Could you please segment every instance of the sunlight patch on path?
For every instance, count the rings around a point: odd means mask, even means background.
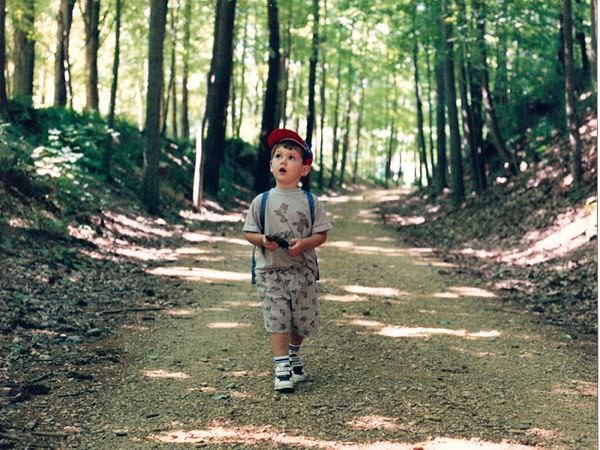
[[[364,302],[368,301],[367,299],[358,295],[354,294],[346,295],[341,295],[328,294],[320,296],[320,301],[327,301],[345,303],[353,303]]]
[[[179,266],[174,267],[162,267],[146,270],[146,272],[155,275],[168,276],[181,278],[193,281],[212,281],[216,280],[237,281],[250,281],[250,273],[244,273],[224,271],[202,268]]]
[[[445,292],[433,294],[433,297],[440,298],[456,298],[465,297],[488,298],[494,298],[497,296],[495,294],[487,290],[476,287],[462,286],[454,286],[448,288],[449,290]]]
[[[350,285],[341,287],[346,291],[352,294],[357,294],[377,296],[388,297],[396,297],[407,296],[411,295],[410,293],[405,291],[401,291],[395,288],[377,287],[370,287],[354,285]]]
[[[208,324],[207,323],[207,327],[213,329],[224,329],[245,328],[249,327],[252,325],[246,323],[234,322],[212,322]]]
[[[329,241],[326,246],[349,251],[353,253],[367,255],[376,255],[397,256],[407,256],[409,253],[404,249],[395,247],[369,246],[361,246],[352,241]]]
[[[338,321],[339,324],[346,325],[353,325],[371,329],[373,334],[395,338],[428,338],[437,335],[445,335],[463,337],[468,339],[495,338],[501,335],[500,331],[494,330],[482,330],[475,332],[468,332],[464,329],[455,330],[446,328],[410,327],[406,327],[394,325],[388,325],[379,321],[362,319],[349,316],[346,320]]]
[[[357,417],[346,423],[351,428],[359,430],[375,430],[382,429],[390,431],[399,430],[401,429],[407,431],[414,431],[414,427],[398,424],[397,420],[396,418],[373,415],[365,416]]]
[[[419,447],[425,450],[529,450],[539,448],[531,446],[522,445],[505,441],[498,443],[484,441],[477,438],[467,439],[449,438],[441,437],[418,443],[409,443],[386,441],[363,443],[324,440],[301,435],[288,434],[272,426],[234,426],[217,422],[205,430],[175,430],[149,435],[148,440],[169,444],[232,445],[236,444],[250,446],[264,445],[273,446],[284,446],[304,448],[315,448],[349,450],[412,450]]]
[[[193,232],[186,232],[182,234],[182,238],[190,242],[222,243],[235,244],[246,246],[250,246],[250,243],[244,239],[227,237],[220,236],[216,236],[209,233]]]
[[[155,378],[178,379],[186,379],[191,378],[189,374],[182,372],[171,372],[163,370],[146,370],[142,372],[144,376],[150,378]]]

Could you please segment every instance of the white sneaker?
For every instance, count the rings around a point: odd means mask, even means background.
[[[305,381],[307,377],[304,371],[303,362],[300,356],[296,354],[292,354],[294,355],[290,355],[291,373],[291,378],[293,382],[300,382]]]
[[[275,368],[274,388],[277,392],[284,393],[294,393],[294,383],[292,377],[292,372],[290,364],[277,364]]]

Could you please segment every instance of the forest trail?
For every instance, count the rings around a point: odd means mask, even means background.
[[[568,339],[563,330],[533,322],[532,317],[504,308],[498,294],[482,289],[460,275],[445,275],[452,270],[429,258],[426,249],[403,247],[395,230],[382,224],[374,206],[385,196],[403,195],[398,191],[371,191],[324,199],[334,227],[325,246],[319,250],[321,281],[321,333],[302,348],[310,380],[298,386],[295,394],[281,396],[273,393],[271,357],[255,289],[249,283],[250,246],[243,240],[238,223],[222,236],[197,230],[185,237],[195,244],[181,252],[183,259],[163,263],[148,270],[156,276],[180,277],[189,305],[164,311],[148,322],[142,312],[110,339],[126,362],[97,394],[86,417],[76,418],[82,432],[70,434],[64,444],[68,448],[167,448],[188,446],[252,448],[447,449],[596,448],[596,354],[589,351],[593,344]]]

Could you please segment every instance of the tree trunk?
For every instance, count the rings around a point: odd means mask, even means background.
[[[464,179],[460,135],[456,102],[456,87],[454,71],[453,51],[453,45],[452,41],[453,37],[452,28],[449,20],[444,20],[443,28],[445,45],[444,60],[444,74],[447,104],[448,120],[450,135],[450,148],[453,202],[455,206],[459,206],[464,200]],[[445,19],[448,14],[448,0],[442,0],[442,17]]]
[[[5,71],[6,67],[6,31],[5,27],[6,19],[6,0],[0,0],[0,114],[6,114],[8,103],[6,87]]]
[[[436,194],[440,194],[447,185],[447,171],[446,134],[445,130],[446,124],[445,112],[446,96],[444,81],[444,66],[442,56],[438,50],[435,59],[436,97],[436,136],[437,158],[437,167],[435,189]]]
[[[60,7],[57,17],[57,44],[55,56],[54,99],[54,106],[65,107],[67,103],[67,86],[66,75],[69,67],[68,54],[70,31],[72,20],[72,14],[75,0],[61,0]]]
[[[33,93],[34,68],[35,58],[34,22],[35,14],[35,0],[23,0],[21,5],[14,7],[17,11],[13,13],[14,33],[14,66],[12,91],[13,97],[19,99],[27,104],[31,105]]]
[[[345,113],[344,130],[344,135],[342,143],[342,152],[341,159],[340,176],[338,182],[338,187],[342,188],[344,180],[348,153],[350,144],[350,119],[352,107],[352,96],[354,91],[353,86],[353,69],[351,64],[349,64],[348,69],[347,105]]]
[[[148,51],[148,77],[146,101],[146,117],[144,158],[142,188],[142,196],[143,202],[149,213],[154,214],[159,211],[159,176],[158,171],[160,151],[160,122],[163,73],[163,51],[167,11],[167,0],[151,0],[150,9]]]
[[[393,157],[397,140],[396,137],[397,133],[394,116],[392,113],[390,116],[390,134],[387,151],[385,169],[385,179],[384,183],[386,188],[388,188],[390,180],[392,177],[391,164]]]
[[[591,22],[591,49],[590,53],[592,80],[592,85],[595,91],[597,84],[597,0],[591,0],[590,4]]]
[[[337,164],[339,149],[338,129],[339,127],[339,108],[341,88],[342,84],[341,77],[341,62],[338,58],[337,72],[336,76],[337,82],[334,110],[334,116],[332,154],[332,164],[330,177],[329,182],[329,188],[331,189],[334,187]]]
[[[262,118],[261,124],[260,139],[255,176],[254,188],[257,193],[262,192],[268,189],[270,185],[269,180],[269,166],[270,154],[266,143],[266,139],[269,132],[276,128],[278,122],[277,118],[278,92],[280,61],[280,46],[279,23],[277,0],[267,0],[269,31],[269,47],[268,76]]]
[[[326,59],[325,48],[321,48],[321,52],[322,54],[320,59],[321,65],[321,82],[319,91],[320,103],[320,129],[319,152],[319,165],[318,184],[320,189],[323,189],[324,185],[324,173],[325,171],[323,153],[325,130],[326,102],[326,85],[327,73],[325,59]],[[324,5],[323,9],[324,13],[323,18],[322,31],[320,40],[326,41],[327,39],[326,35],[327,25],[327,0],[324,0]]]
[[[313,8],[313,26],[312,47],[310,59],[309,70],[308,100],[307,115],[307,121],[306,142],[309,147],[311,147],[314,128],[315,116],[315,95],[316,75],[318,59],[319,41],[319,0],[313,0],[312,4]]]
[[[85,62],[87,75],[86,86],[86,110],[91,111],[99,111],[98,80],[98,60],[99,38],[100,4],[100,0],[86,0],[85,5],[84,21],[85,25]]]
[[[112,79],[109,108],[108,123],[109,133],[107,137],[103,162],[104,171],[105,175],[108,180],[112,180],[111,171],[112,148],[113,134],[115,120],[116,100],[120,59],[120,34],[121,26],[122,0],[116,0],[115,9],[115,45],[113,58]]]
[[[242,40],[242,52],[240,65],[241,69],[240,77],[239,112],[237,120],[234,127],[234,136],[239,139],[243,119],[245,102],[246,90],[246,59],[247,53],[248,31],[248,14],[244,14],[244,32]]]
[[[569,133],[569,141],[572,153],[573,153],[572,162],[574,185],[576,189],[581,186],[582,176],[581,149],[581,141],[579,133],[578,120],[576,105],[575,86],[573,62],[573,39],[572,35],[573,31],[572,22],[572,5],[571,0],[563,0],[564,40],[565,86],[567,128]]]
[[[423,112],[420,87],[418,56],[418,42],[416,30],[416,5],[412,12],[412,23],[413,45],[412,52],[414,83],[416,105],[417,125],[417,147],[420,161],[419,166],[420,167],[424,166],[428,185],[431,183],[431,179],[427,162],[423,124]],[[422,177],[419,175],[419,186],[422,186]]]
[[[364,87],[361,81],[361,87],[359,93],[359,108],[357,121],[356,136],[355,149],[353,163],[353,172],[352,183],[356,185],[358,173],[358,163],[360,151],[362,124],[363,120],[364,108]]]
[[[189,76],[190,42],[191,36],[190,27],[192,11],[192,0],[185,0],[184,9],[183,26],[184,30],[183,45],[182,78],[181,82],[182,86],[181,115],[181,137],[186,140],[190,139],[189,106],[189,93],[188,86]]]
[[[430,42],[428,33],[426,33],[425,55],[427,79],[427,93],[428,115],[428,120],[429,128],[428,132],[429,148],[429,155],[431,166],[431,180],[429,180],[429,189],[434,188],[434,179],[436,171],[435,156],[433,136],[434,123],[433,122],[433,113],[434,107],[431,96],[432,92],[432,77],[429,50]]]
[[[172,83],[171,84],[171,89],[170,93],[171,101],[171,134],[173,138],[177,139],[179,135],[178,130],[177,118],[178,114],[177,105],[177,70],[176,65],[177,33],[179,6],[180,2],[178,0],[176,8],[172,8],[170,21],[171,47],[170,62]]]
[[[506,146],[499,128],[493,101],[490,90],[489,81],[489,71],[487,63],[487,54],[485,42],[485,16],[484,5],[480,3],[480,0],[473,0],[472,5],[477,18],[477,43],[481,61],[482,73],[481,83],[483,104],[486,114],[488,126],[493,143],[500,156],[505,162],[511,174],[517,174],[517,167],[515,155],[510,152]]]
[[[208,82],[205,119],[206,123],[206,137],[203,144],[203,156],[205,160],[205,164],[203,176],[204,180],[204,190],[210,194],[216,197],[219,191],[220,169],[224,156],[224,152],[229,91],[232,70],[233,52],[233,38],[236,0],[218,0],[215,22],[215,32],[211,65]]]
[[[582,18],[577,14],[573,12],[575,23],[575,37],[579,47],[582,66],[582,82],[587,85],[590,79],[590,62],[588,56],[584,26]],[[580,4],[582,0],[576,0],[576,4]],[[572,20],[572,26],[573,24],[573,18]]]

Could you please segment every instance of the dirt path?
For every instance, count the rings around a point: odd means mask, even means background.
[[[531,317],[503,309],[501,299],[466,280],[439,275],[440,268],[423,250],[402,247],[395,231],[380,224],[374,208],[379,192],[369,194],[329,199],[328,206],[335,227],[326,246],[320,250],[322,309],[321,334],[302,348],[310,378],[294,395],[280,396],[272,392],[271,359],[254,289],[249,285],[249,247],[242,239],[237,225],[225,236],[212,236],[200,230],[185,237],[195,242],[184,259],[151,269],[155,275],[183,277],[182,290],[190,300],[188,307],[166,311],[151,322],[142,315],[112,338],[128,363],[100,392],[87,417],[72,418],[82,431],[68,436],[67,448],[177,448],[176,443],[217,448],[238,444],[236,448],[255,447],[434,449],[459,448],[596,448],[596,343],[570,340],[563,330],[533,323]]]

